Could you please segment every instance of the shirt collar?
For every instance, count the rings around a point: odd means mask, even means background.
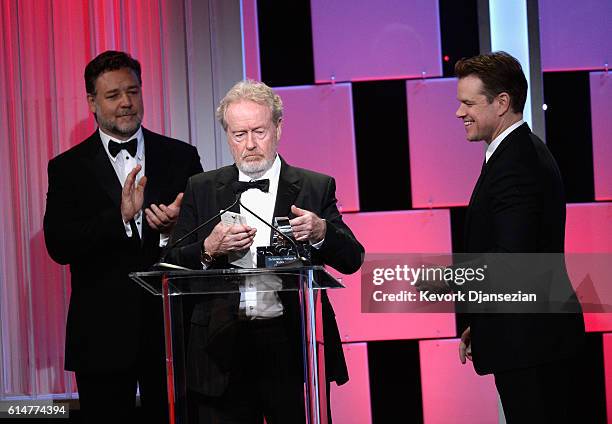
[[[278,180],[280,173],[281,167],[281,163],[279,155],[277,154],[274,161],[272,165],[261,177],[256,179],[257,180],[265,179],[269,179],[271,183]],[[238,181],[250,181],[255,180],[244,173],[239,169],[239,176]]]
[[[118,140],[105,133],[101,128],[98,128],[99,134],[103,144],[105,150],[110,159],[114,162],[117,160],[117,157],[113,157],[110,153],[108,148],[110,140],[120,143],[126,142],[134,138],[137,138],[137,148],[136,159],[142,160],[144,156],[144,138],[142,128],[142,126],[140,126],[136,133],[131,137],[127,140]]]
[[[486,159],[485,157],[487,163],[488,161],[501,142],[513,131],[525,122],[521,119],[510,126],[495,138],[488,146],[485,153]]]

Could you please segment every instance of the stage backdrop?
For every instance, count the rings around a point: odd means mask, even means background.
[[[70,395],[75,390],[71,374],[63,372],[65,320],[70,290],[68,269],[53,263],[46,253],[42,230],[47,184],[47,164],[50,159],[88,137],[96,128],[92,115],[88,112],[83,74],[86,64],[98,54],[109,49],[127,51],[140,61],[143,71],[144,127],[197,145],[205,169],[211,169],[228,160],[229,156],[214,118],[214,110],[220,95],[243,75],[240,3],[214,0],[145,0],[1,0],[0,5],[0,153],[0,201],[3,211],[0,215],[0,398],[18,396]],[[100,301],[112,305],[112,294],[100,293]]]
[[[461,246],[464,212],[483,157],[482,146],[466,143],[461,123],[453,116],[457,106],[452,66],[458,58],[479,53],[476,1],[424,0],[293,0],[289,3],[270,0],[183,0],[3,0],[0,4],[0,175],[0,319],[1,360],[0,396],[69,395],[74,389],[71,374],[63,372],[64,324],[69,293],[68,270],[53,263],[46,254],[42,234],[48,160],[79,142],[95,129],[87,110],[82,72],[87,61],[108,48],[127,50],[143,63],[145,126],[197,145],[206,169],[227,162],[228,157],[219,147],[219,130],[211,127],[215,98],[224,91],[220,85],[204,85],[214,75],[237,80],[225,66],[212,66],[201,53],[222,36],[227,21],[211,19],[215,11],[238,5],[242,16],[243,42],[218,54],[221,60],[244,58],[244,73],[276,87],[287,105],[280,151],[292,163],[331,174],[338,180],[338,202],[348,221],[370,254],[427,251],[448,252]],[[347,289],[332,294],[352,380],[332,393],[334,420],[340,423],[396,422],[400,410],[405,422],[493,422],[497,420],[496,394],[490,377],[476,377],[470,366],[462,367],[456,358],[457,332],[454,315],[361,314],[359,275],[344,278]],[[567,250],[575,252],[612,252],[611,144],[612,78],[606,70],[612,53],[610,28],[604,19],[612,15],[610,0],[584,0],[577,9],[571,0],[539,0],[540,32],[546,113],[546,140],[561,168],[568,196]],[[607,398],[612,411],[612,349],[610,316],[600,314],[588,318],[589,339],[584,398],[579,400],[588,416],[577,421],[594,422],[605,419]],[[100,298],[112,303],[111,295]]]

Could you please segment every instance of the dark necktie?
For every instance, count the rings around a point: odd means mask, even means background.
[[[108,148],[110,153],[112,157],[116,157],[123,148],[129,153],[131,157],[135,157],[137,150],[137,139],[135,138],[126,142],[120,143],[110,140]]]
[[[258,189],[264,192],[269,192],[269,179],[264,179],[260,180],[247,182],[239,181],[233,183],[233,188],[235,193],[242,193],[250,189]]]

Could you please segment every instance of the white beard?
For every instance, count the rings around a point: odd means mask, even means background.
[[[238,169],[251,178],[254,179],[260,178],[263,175],[270,169],[274,162],[276,155],[269,160],[265,159],[260,161],[247,161],[249,162],[241,161],[240,163],[236,162]]]

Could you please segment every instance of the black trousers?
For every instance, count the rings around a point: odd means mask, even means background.
[[[168,423],[168,404],[165,385],[160,382],[158,376],[126,371],[125,372],[89,373],[75,372],[79,395],[80,410],[83,423],[133,423],[138,422],[135,413],[136,396],[137,386],[139,387],[142,410],[142,423]]]
[[[206,397],[193,392],[189,393],[189,407],[190,423],[257,424],[262,424],[265,416],[266,424],[301,424],[305,422],[304,399],[304,379],[301,352],[296,350],[287,334],[284,317],[265,320],[241,321],[236,349],[240,354],[236,355],[230,373],[228,387],[221,397]],[[329,411],[329,384],[327,390],[328,415]]]
[[[572,422],[573,409],[576,401],[577,377],[577,358],[571,358],[552,362],[528,368],[513,370],[494,374],[496,386],[498,390],[506,419],[507,424],[552,423],[559,424]]]
[[[79,371],[75,372],[79,396],[80,410],[84,423],[141,423],[168,424],[168,403],[166,377],[165,360],[161,330],[142,335],[143,340],[139,351],[137,363],[130,369],[108,371],[90,372]],[[137,386],[139,388],[142,414],[138,414],[142,419],[138,420],[135,415]]]

